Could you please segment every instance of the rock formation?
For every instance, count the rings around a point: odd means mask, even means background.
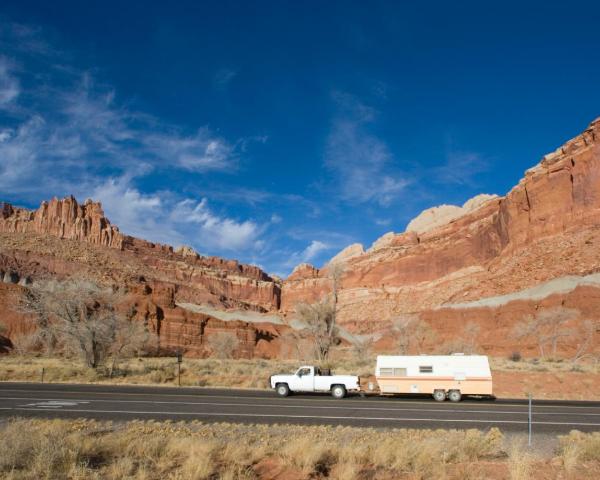
[[[439,342],[462,336],[464,326],[472,322],[480,326],[479,342],[488,351],[504,354],[518,348],[534,355],[535,345],[516,346],[508,333],[520,319],[550,307],[567,307],[581,312],[581,318],[592,317],[600,306],[600,285],[589,280],[600,268],[600,118],[578,136],[544,158],[504,197],[480,195],[460,206],[433,207],[415,218],[404,233],[386,233],[366,251],[357,243],[341,251],[329,262],[344,264],[338,307],[337,321],[344,329],[357,334],[379,334],[379,349],[393,348],[393,340],[406,318],[417,318],[437,332]],[[0,304],[5,305],[7,298],[41,278],[81,275],[128,290],[138,315],[160,332],[163,345],[170,348],[184,347],[190,353],[204,356],[206,335],[224,329],[241,339],[240,356],[277,355],[279,338],[286,327],[269,321],[267,313],[289,321],[298,302],[313,302],[329,294],[332,287],[327,265],[321,269],[301,263],[283,283],[254,266],[240,264],[236,261],[198,255],[191,247],[172,248],[124,235],[104,217],[100,204],[89,201],[80,206],[72,196],[61,200],[54,199],[32,211],[0,203]],[[227,321],[193,308],[184,308],[180,305],[199,305],[226,312],[246,311],[265,316],[265,322],[235,320]],[[19,332],[18,315],[9,314],[9,331]],[[556,287],[567,283],[574,288]]]
[[[549,305],[573,304],[581,312],[590,312],[600,296],[598,287],[588,286],[576,293],[548,293],[547,300],[517,300],[500,307],[472,309],[449,309],[450,305],[521,291],[567,275],[586,275],[600,270],[600,125],[598,118],[581,134],[544,158],[537,166],[527,171],[524,178],[504,197],[478,196],[459,207],[429,209],[410,223],[406,233],[398,234],[388,233],[374,243],[366,253],[348,258],[339,296],[339,322],[356,333],[393,332],[393,325],[407,315],[417,314],[445,336],[451,331],[460,333],[460,326],[470,321],[480,323],[493,335],[493,319],[501,317],[507,322],[505,312],[521,312],[512,316],[512,326],[527,313],[535,312],[545,302]],[[325,271],[314,275],[293,275],[284,282],[282,290],[282,309],[291,311],[298,302],[314,300],[327,292],[328,282]]]
[[[406,228],[406,232],[414,232],[421,234],[447,224],[477,209],[487,202],[499,197],[497,195],[481,194],[470,199],[461,207],[453,205],[443,205],[430,208],[425,210],[411,221]]]
[[[274,329],[241,322],[225,322],[177,307],[176,302],[211,305],[217,308],[247,310],[262,312],[277,310],[280,304],[280,285],[257,267],[215,257],[202,257],[189,247],[183,247],[174,252],[172,247],[153,243],[122,234],[104,215],[100,204],[88,200],[81,206],[73,196],[44,202],[34,212],[5,203],[0,204],[0,280],[10,289],[13,300],[19,287],[25,287],[38,280],[79,275],[119,288],[131,295],[131,303],[138,313],[139,318],[151,323],[158,332],[162,332],[161,343],[164,348],[174,348],[180,345],[190,354],[202,355],[206,353],[205,331],[231,329],[240,340],[239,356],[273,355],[276,349],[257,345],[266,338],[275,339]],[[19,314],[8,304],[12,313],[4,316],[10,333],[23,332],[23,325],[17,325]],[[259,334],[266,329],[271,333]]]

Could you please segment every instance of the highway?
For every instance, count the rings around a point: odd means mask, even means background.
[[[270,391],[197,388],[62,384],[13,383],[2,382],[0,386],[0,419],[10,417],[79,418],[124,421],[136,419],[154,420],[257,423],[278,424],[283,423],[341,425],[386,428],[467,428],[487,429],[494,426],[506,431],[527,432],[527,403],[523,400],[465,400],[459,403],[436,402],[429,398],[409,397],[367,397],[351,396],[338,401],[327,395],[297,394],[281,399]],[[533,401],[533,433],[561,434],[574,429],[584,431],[600,431],[600,402],[550,401]]]

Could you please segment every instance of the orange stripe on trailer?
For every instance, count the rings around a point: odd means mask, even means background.
[[[376,376],[376,379],[406,380],[432,380],[457,381],[492,381],[492,377],[466,377],[460,380],[458,380],[454,377],[445,377],[423,376],[414,377],[404,376]]]

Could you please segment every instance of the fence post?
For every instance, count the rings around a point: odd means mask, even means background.
[[[41,374],[41,383],[44,383],[44,379],[45,369],[46,368],[42,367]]]
[[[530,448],[532,444],[532,396],[530,392],[528,395],[528,444]]]

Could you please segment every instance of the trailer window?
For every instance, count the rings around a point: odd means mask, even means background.
[[[422,373],[433,373],[433,366],[419,366],[419,372]]]
[[[406,368],[394,368],[394,376],[405,376],[407,375],[407,371]]]
[[[380,376],[393,376],[394,372],[392,371],[395,369],[391,368],[380,368]]]

